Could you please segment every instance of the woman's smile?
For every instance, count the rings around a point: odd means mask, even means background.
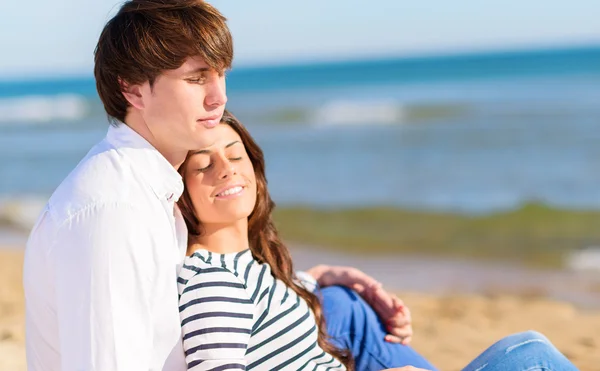
[[[241,196],[244,192],[247,186],[243,185],[233,185],[231,186],[227,186],[226,188],[215,195],[215,199],[229,199]]]

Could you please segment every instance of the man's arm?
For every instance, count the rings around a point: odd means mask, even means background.
[[[319,286],[324,287],[335,285],[345,286],[354,290],[371,306],[385,326],[388,331],[385,340],[389,342],[400,343],[406,345],[411,341],[413,333],[412,326],[412,320],[410,311],[396,295],[391,294],[384,290],[381,284],[372,277],[353,267],[339,266],[318,265],[306,271],[317,281]]]
[[[83,211],[75,215],[59,227],[56,243],[50,255],[55,267],[56,296],[62,370],[130,371],[151,369],[153,356],[153,323],[151,315],[154,301],[153,279],[158,267],[153,258],[153,227],[144,222],[145,218],[141,211],[128,204],[111,204],[98,206]]]

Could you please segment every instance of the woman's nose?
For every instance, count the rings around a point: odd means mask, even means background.
[[[236,173],[236,170],[232,162],[231,162],[227,160],[223,160],[220,166],[220,168],[218,174],[219,179],[225,179],[230,177]]]

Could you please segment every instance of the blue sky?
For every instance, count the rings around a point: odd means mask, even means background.
[[[574,0],[570,1],[546,0],[461,0],[457,1],[439,0],[374,0],[366,1],[344,0],[306,0],[298,1],[256,0],[214,0],[210,2],[227,16],[235,41],[236,65],[251,65],[293,63],[318,60],[455,53],[455,52],[532,47],[565,46],[579,44],[600,44],[600,24],[597,19],[600,9],[600,0]],[[26,2],[10,1],[4,2],[0,14],[0,77],[26,77],[31,75],[76,74],[91,74],[95,42],[103,25],[116,10],[121,1],[107,0],[30,0]]]

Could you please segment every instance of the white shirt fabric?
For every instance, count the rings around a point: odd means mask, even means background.
[[[187,231],[181,214],[174,204],[183,191],[182,178],[162,155],[127,125],[121,124],[117,127],[111,126],[105,139],[96,145],[54,192],[33,229],[26,247],[24,271],[24,283],[26,303],[26,341],[28,371],[129,371],[144,370],[184,371],[186,367],[182,345],[178,300],[177,278],[186,250]]]

